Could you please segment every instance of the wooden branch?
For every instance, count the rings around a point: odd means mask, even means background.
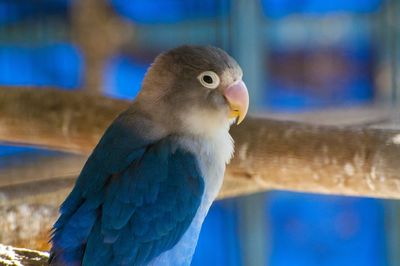
[[[320,193],[389,198],[400,198],[400,135],[400,131],[365,127],[349,127],[323,126],[273,120],[262,118],[248,117],[242,125],[232,128],[232,135],[236,142],[235,157],[227,170],[226,179],[220,197],[234,196],[274,189],[280,189]],[[87,154],[97,142],[105,128],[118,113],[127,107],[128,102],[108,99],[100,96],[94,96],[79,92],[66,92],[47,89],[38,90],[26,89],[1,89],[0,94],[0,141],[43,146],[49,148]]]
[[[128,107],[128,102],[119,100],[115,100],[100,96],[94,95],[90,95],[80,91],[70,92],[52,89],[5,88],[0,90],[0,141],[23,144],[41,146],[52,149],[70,151],[76,153],[89,153],[100,137],[107,125],[122,111]]]
[[[262,118],[253,118],[247,120],[242,128],[232,128],[232,134],[237,142],[235,157],[228,170],[227,176],[237,180],[247,177],[253,186],[251,190],[257,190],[282,189],[320,193],[378,197],[385,198],[400,198],[400,169],[399,165],[400,145],[400,135],[398,131],[366,128],[319,126],[287,122],[267,120]]]
[[[32,250],[20,248],[14,248],[16,247],[1,245],[0,243],[0,265],[5,265],[16,266],[20,265],[39,266],[43,266],[48,265],[47,261],[48,261],[49,254],[47,252],[43,252]]]
[[[36,182],[42,180],[48,180],[66,177],[69,176],[77,176],[86,160],[86,156],[60,152],[50,151],[40,152],[37,151],[33,152],[24,152],[0,157],[0,188],[30,182]]]

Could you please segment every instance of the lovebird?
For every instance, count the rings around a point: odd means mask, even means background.
[[[245,118],[249,104],[249,93],[242,79],[243,73],[238,63],[222,49],[210,46],[186,46],[175,48],[159,55],[148,69],[138,95],[131,105],[112,122],[87,160],[72,190],[60,207],[60,216],[53,226],[49,265],[83,266],[142,265],[173,266],[190,265],[203,221],[223,182],[225,168],[233,153],[233,141],[229,133],[230,126],[239,123]]]

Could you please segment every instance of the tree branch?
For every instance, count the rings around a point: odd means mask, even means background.
[[[0,265],[20,265],[39,266],[43,266],[48,265],[47,260],[48,262],[49,253],[43,252],[32,250],[20,248],[14,248],[16,247],[1,245],[0,243]]]
[[[231,132],[236,144],[235,158],[228,167],[225,181],[220,197],[234,196],[274,189],[280,189],[320,193],[389,198],[400,198],[400,145],[400,136],[398,131],[365,127],[348,127],[322,126],[293,122],[279,121],[262,118],[248,117],[242,125],[232,128]],[[90,95],[80,92],[69,92],[47,89],[20,89],[0,89],[0,141],[22,144],[37,145],[49,148],[83,154],[88,154],[97,142],[106,127],[116,115],[128,106],[128,102]],[[78,163],[77,168],[82,166]]]

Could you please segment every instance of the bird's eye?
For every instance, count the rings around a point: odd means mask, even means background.
[[[206,71],[204,72],[203,72],[197,77],[199,81],[203,86],[207,88],[214,89],[218,87],[220,83],[220,79],[218,75],[215,72],[211,71]]]

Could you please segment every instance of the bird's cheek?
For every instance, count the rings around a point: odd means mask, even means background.
[[[237,119],[237,124],[241,123],[245,117],[247,113],[249,105],[249,96],[247,88],[245,83],[241,80],[235,82],[230,85],[224,90],[223,94],[227,101],[229,105],[230,109],[229,118],[233,118]]]

